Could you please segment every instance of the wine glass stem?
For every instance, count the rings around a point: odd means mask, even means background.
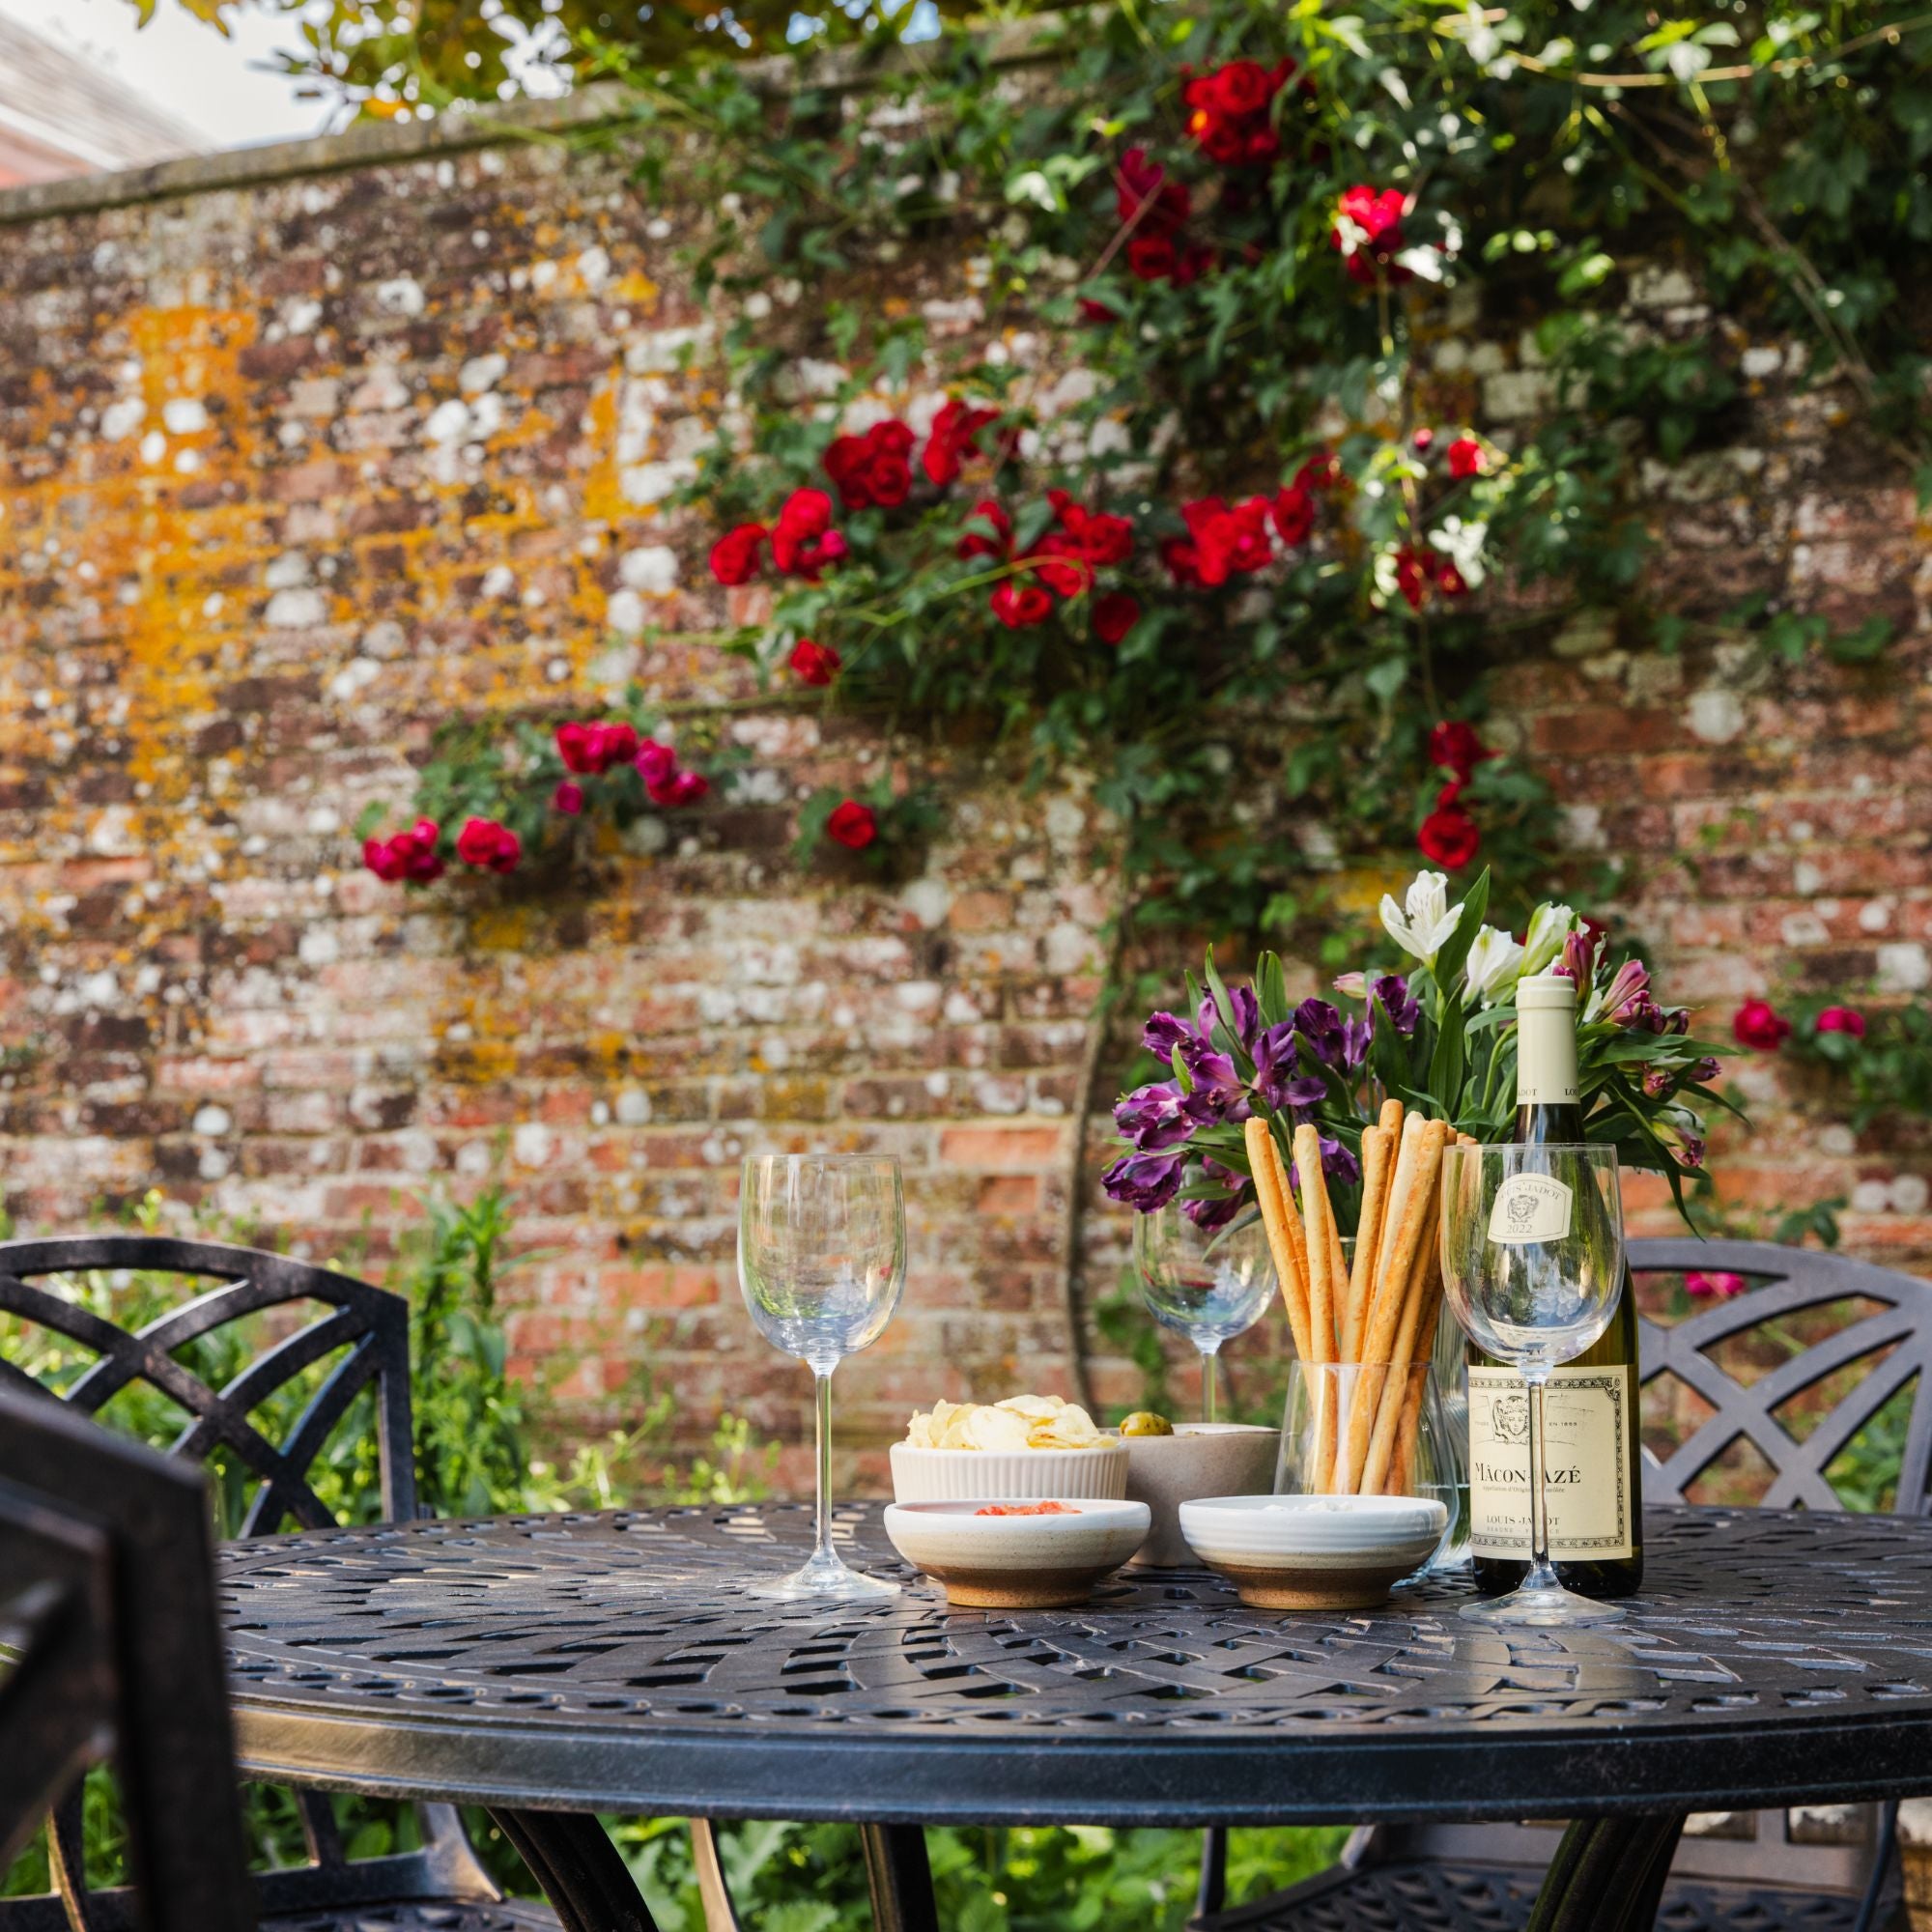
[[[1524,1376],[1528,1388],[1529,1419],[1529,1469],[1531,1546],[1531,1567],[1520,1587],[1524,1589],[1556,1589],[1562,1587],[1550,1560],[1547,1494],[1545,1485],[1545,1399],[1548,1369]]]
[[[1203,1380],[1202,1420],[1212,1424],[1217,1418],[1218,1346],[1201,1346]]]
[[[816,1472],[815,1560],[838,1562],[833,1543],[831,1512],[831,1394],[833,1364],[823,1367],[813,1364],[816,1415]]]

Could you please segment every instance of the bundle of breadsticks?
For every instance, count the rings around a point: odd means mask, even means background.
[[[1292,1145],[1299,1205],[1267,1121],[1250,1118],[1244,1131],[1259,1203],[1298,1355],[1304,1365],[1337,1364],[1335,1372],[1307,1374],[1312,1448],[1310,1492],[1336,1494],[1406,1494],[1441,1298],[1438,1240],[1439,1183],[1443,1148],[1457,1137],[1446,1122],[1427,1120],[1390,1098],[1361,1139],[1362,1200],[1351,1266],[1348,1264],[1322,1168],[1318,1127],[1297,1125]]]

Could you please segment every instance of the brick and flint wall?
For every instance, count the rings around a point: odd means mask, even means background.
[[[714,634],[757,612],[756,590],[723,593],[702,567],[711,529],[667,504],[724,401],[686,350],[707,327],[677,265],[698,213],[639,190],[616,160],[520,139],[470,147],[440,128],[0,196],[0,1177],[21,1229],[52,1233],[155,1186],[375,1272],[430,1190],[506,1181],[518,1204],[517,1354],[557,1368],[587,1418],[620,1420],[640,1363],[676,1391],[691,1435],[725,1404],[794,1438],[808,1421],[805,1378],[752,1333],[733,1272],[735,1162],[748,1151],[835,1146],[897,1153],[907,1167],[913,1271],[900,1321],[840,1376],[841,1432],[867,1481],[915,1402],[1071,1386],[1063,1285],[1075,1111],[1115,882],[1112,830],[1076,775],[1024,796],[1009,771],[961,755],[945,828],[918,877],[890,887],[786,857],[795,800],[821,781],[868,782],[886,753],[860,724],[761,697]],[[1743,993],[1807,983],[1919,993],[1932,979],[1925,539],[1909,492],[1828,391],[1802,396],[1782,344],[1737,342],[1748,395],[1735,446],[1655,478],[1662,600],[1704,614],[1757,587],[1849,623],[1883,609],[1904,637],[1881,668],[1776,669],[1742,645],[1657,653],[1591,621],[1509,676],[1506,719],[1555,781],[1575,844],[1633,862],[1622,920],[1645,937],[1667,995],[1702,1003],[1719,1027]],[[408,803],[412,758],[448,714],[583,708],[635,676],[674,712],[707,715],[742,763],[724,798],[661,820],[563,894],[455,881],[412,896],[361,871],[349,829],[369,800]],[[1855,1137],[1822,1091],[1763,1061],[1739,1071],[1759,1123],[1718,1144],[1724,1192],[1765,1211],[1841,1193],[1850,1245],[1911,1265],[1932,1262],[1924,1134]],[[1527,343],[1465,320],[1433,349],[1444,410],[1479,408],[1492,429],[1538,408],[1542,381]],[[953,338],[984,329],[967,251],[870,290]],[[1667,268],[1633,290],[1634,324],[1665,331],[1727,329]],[[1084,1226],[1089,1298],[1112,1288],[1127,1231],[1103,1204]],[[1100,1397],[1131,1398],[1136,1375],[1096,1348]],[[825,292],[775,285],[775,330]],[[1399,868],[1344,886],[1367,909]]]

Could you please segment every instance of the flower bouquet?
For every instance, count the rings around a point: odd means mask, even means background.
[[[1344,975],[1333,983],[1341,1004],[1316,997],[1291,1002],[1280,957],[1262,952],[1246,985],[1228,986],[1208,953],[1204,987],[1186,976],[1191,1017],[1158,1010],[1146,1021],[1142,1042],[1171,1067],[1172,1078],[1144,1085],[1120,1099],[1114,1118],[1128,1150],[1102,1177],[1109,1197],[1147,1213],[1179,1200],[1181,1211],[1205,1230],[1225,1226],[1255,1202],[1245,1122],[1264,1120],[1283,1155],[1292,1159],[1295,1127],[1317,1128],[1323,1175],[1345,1213],[1360,1206],[1362,1135],[1391,1097],[1484,1143],[1510,1139],[1516,1105],[1515,984],[1525,974],[1559,972],[1578,981],[1578,1091],[1587,1138],[1614,1144],[1624,1166],[1664,1174],[1682,1206],[1682,1178],[1702,1174],[1707,1105],[1737,1111],[1712,1087],[1721,1048],[1690,1037],[1688,1010],[1657,1004],[1647,967],[1634,956],[1615,960],[1605,928],[1562,904],[1539,905],[1521,941],[1483,922],[1491,884],[1486,871],[1460,903],[1450,903],[1445,874],[1422,870],[1402,899],[1381,898],[1380,926],[1402,959]]]

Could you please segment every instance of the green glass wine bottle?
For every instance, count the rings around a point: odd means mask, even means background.
[[[1563,1585],[1590,1598],[1620,1598],[1639,1588],[1643,1564],[1638,1421],[1637,1315],[1627,1267],[1616,1313],[1603,1335],[1584,1353],[1551,1373],[1546,1402],[1546,1489],[1552,1558]],[[1515,1589],[1527,1572],[1529,1544],[1527,1390],[1519,1373],[1470,1343],[1468,1347],[1471,1548],[1476,1584],[1487,1595]],[[1577,1077],[1576,1013],[1577,987],[1568,977],[1526,976],[1518,985],[1518,1109],[1515,1140],[1521,1144],[1580,1143],[1584,1138]]]

